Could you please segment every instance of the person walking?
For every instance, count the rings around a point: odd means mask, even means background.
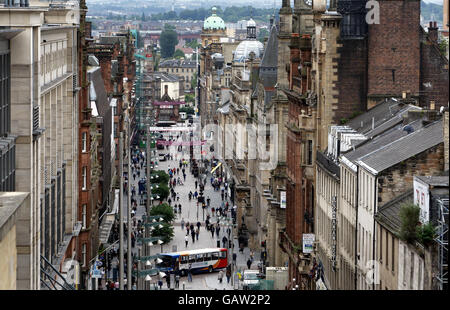
[[[199,234],[199,229],[198,227],[195,231],[196,239],[198,242]]]
[[[207,196],[207,206],[210,207],[210,198],[211,197]]]
[[[184,230],[184,228],[185,222],[183,217],[181,223],[182,230]],[[181,211],[180,212],[181,214]]]
[[[222,239],[223,248],[227,248],[227,242],[228,240],[226,236],[225,235]]]
[[[200,230],[201,224],[199,220],[196,225],[198,229],[199,230]]]
[[[250,258],[247,260],[247,266],[249,270],[251,267],[252,262]]]
[[[166,278],[167,288],[170,289],[170,274],[166,275]]]
[[[179,288],[179,284],[180,276],[178,271],[177,274],[175,276],[175,288]]]
[[[185,247],[187,248],[189,240],[188,235],[188,233],[185,237]]]
[[[197,189],[198,183],[197,179],[195,182],[195,189]]]
[[[162,290],[162,286],[163,284],[162,280],[160,280],[158,281],[158,285],[160,289],[161,290]]]
[[[219,237],[220,230],[220,226],[221,225],[217,224],[216,229],[216,236]]]
[[[192,266],[193,265],[189,264],[187,273],[188,275],[188,282],[192,282]]]
[[[233,262],[236,267],[237,254],[235,253],[234,252],[232,256],[233,258]]]
[[[231,265],[230,263],[227,267],[226,271],[227,283],[228,284],[230,283],[231,275]]]
[[[192,243],[195,243],[195,231],[193,230],[191,230]]]
[[[224,276],[223,270],[221,270],[218,275],[219,284],[220,283],[222,283],[223,279],[223,274]]]
[[[215,230],[213,224],[210,225],[211,237],[214,238],[214,234]]]
[[[182,208],[181,204],[179,204],[178,207],[179,212],[181,215]]]

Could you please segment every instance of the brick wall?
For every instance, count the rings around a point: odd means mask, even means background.
[[[380,23],[369,25],[369,34],[368,45],[369,49],[368,60],[368,95],[393,94],[401,95],[402,91],[410,90],[413,95],[419,93],[420,65],[420,45],[419,41],[420,19],[420,0],[379,0],[380,12]],[[394,78],[392,70],[395,70]]]
[[[355,39],[351,40],[347,39],[338,41],[342,46],[338,48],[338,53],[340,54],[340,58],[338,62],[338,80],[337,87],[339,91],[338,97],[339,109],[335,111],[334,120],[334,124],[339,124],[340,120],[344,118],[350,118],[353,113],[366,110],[367,94],[367,39]]]
[[[447,106],[449,101],[449,89],[448,85],[449,81],[448,60],[443,56],[442,56],[436,43],[433,43],[422,30],[421,33],[421,59],[420,63],[421,74],[420,87],[423,95],[420,98],[420,102],[421,106],[429,107],[430,101],[434,101],[437,111],[442,106]]]
[[[381,206],[413,187],[413,179],[415,175],[420,176],[428,176],[440,174],[444,168],[444,142],[438,145],[406,160],[382,172],[378,178],[378,206]]]

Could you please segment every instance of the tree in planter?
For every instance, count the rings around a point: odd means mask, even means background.
[[[163,240],[164,244],[167,244],[173,239],[174,235],[174,230],[173,226],[167,223],[162,223],[160,224],[164,227],[160,228],[156,228],[151,232],[152,237],[156,237],[158,236],[162,237],[162,242]]]
[[[152,173],[153,179],[151,179],[151,183],[158,183],[168,184],[170,177],[167,173],[161,170],[157,170]],[[158,177],[156,178],[155,176],[157,175]]]
[[[159,200],[162,201],[166,199],[169,195],[169,190],[168,185],[164,183],[160,183],[159,185],[158,183],[158,187],[154,186],[153,185],[152,194],[161,196],[160,197]]]
[[[420,210],[419,206],[410,203],[406,203],[401,206],[399,215],[401,219],[400,238],[404,240],[411,244],[417,240],[417,227],[419,222]]]
[[[150,211],[150,216],[158,216],[156,215],[162,216],[163,220],[164,223],[168,223],[172,222],[175,217],[173,210],[173,208],[166,203],[161,204],[153,206]]]

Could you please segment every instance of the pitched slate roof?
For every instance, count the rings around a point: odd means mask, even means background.
[[[373,172],[378,173],[401,162],[413,156],[421,153],[441,143],[444,141],[443,132],[442,120],[437,121],[411,133],[368,154],[363,157],[357,162]]]
[[[386,228],[390,231],[395,234],[399,233],[401,226],[400,210],[402,205],[406,203],[412,203],[414,195],[413,193],[413,189],[411,189],[406,192],[388,202],[384,205],[378,208],[378,211],[375,216],[376,220]]]
[[[96,67],[98,69],[89,71],[91,83],[91,87],[95,94],[95,99],[91,98],[96,101],[97,108],[100,116],[105,117],[111,107],[110,107],[103,79],[101,73],[100,67]]]
[[[401,121],[401,115],[411,109],[421,110],[421,108],[415,106],[403,104],[397,99],[392,98],[378,104],[364,113],[350,120],[346,125],[354,129],[359,133],[371,136],[374,136],[378,133],[374,132],[373,134],[368,134],[372,129],[372,122],[375,130],[379,131],[383,129],[382,124],[390,125],[386,122],[394,122],[400,119]],[[384,129],[389,127],[388,126],[384,126]],[[398,117],[394,116],[398,115]]]
[[[278,35],[276,26],[272,26],[270,33],[261,63],[259,76],[265,88],[266,87],[275,87],[277,80],[278,53]]]
[[[374,151],[409,134],[402,128],[406,127],[401,123],[400,123],[379,135],[372,138],[359,143],[355,145],[355,149],[343,154],[347,159],[355,163],[359,159],[364,156]],[[421,119],[410,123],[409,124],[415,131],[423,127]]]

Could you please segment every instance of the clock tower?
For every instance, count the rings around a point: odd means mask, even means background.
[[[312,34],[314,30],[313,17],[313,11],[312,7],[313,3],[313,0],[294,0],[294,5],[293,28],[293,32],[301,34]]]

